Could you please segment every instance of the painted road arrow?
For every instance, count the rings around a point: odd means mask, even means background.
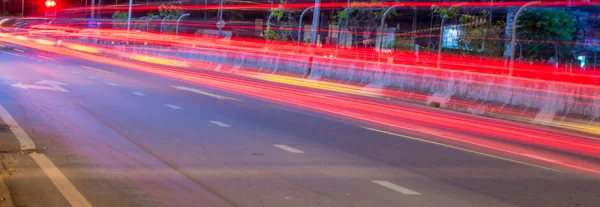
[[[11,85],[11,86],[24,89],[35,89],[48,90],[64,92],[70,92],[61,86],[67,85],[69,84],[53,81],[47,80],[43,80],[36,83],[38,85],[28,85],[20,83],[15,84]]]

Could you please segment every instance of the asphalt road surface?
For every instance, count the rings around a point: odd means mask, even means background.
[[[0,113],[8,127],[23,129],[36,145],[35,153],[19,153],[19,140],[23,135],[4,129],[0,134],[5,168],[11,168],[7,183],[15,202],[24,206],[318,206],[600,206],[600,176],[552,164],[552,160],[531,156],[516,156],[464,146],[437,142],[436,136],[412,133],[370,125],[371,130],[363,123],[240,95],[232,91],[217,90],[198,84],[147,74],[129,69],[61,56],[4,44],[0,51],[0,103],[7,113]],[[599,160],[504,142],[503,144],[568,158],[582,165],[597,166]],[[19,126],[6,119],[8,114]]]

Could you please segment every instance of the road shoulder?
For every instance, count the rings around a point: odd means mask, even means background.
[[[33,151],[26,153],[21,151],[19,141],[12,132],[10,128],[15,126],[9,126],[0,118],[0,160],[2,163],[0,170],[0,207],[24,206],[31,207],[59,207],[70,206],[51,181],[29,155],[28,153],[36,153]]]

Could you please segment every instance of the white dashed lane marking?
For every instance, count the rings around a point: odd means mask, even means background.
[[[171,104],[165,104],[165,106],[173,109],[181,109],[181,107]]]
[[[146,94],[139,92],[132,92],[132,94],[139,96],[146,96]]]
[[[221,127],[231,127],[231,126],[222,122],[218,121],[208,121],[211,123]]]
[[[294,148],[286,145],[276,144],[274,145],[272,146],[274,146],[281,149],[292,153],[296,153],[300,154],[305,153],[305,152]]]
[[[372,180],[372,182],[387,188],[406,195],[421,195],[421,194],[417,192],[401,186],[395,184],[388,181],[378,180]]]
[[[118,84],[110,82],[107,82],[108,85],[113,86],[118,86]]]
[[[96,77],[92,76],[88,76],[89,79],[96,79]]]

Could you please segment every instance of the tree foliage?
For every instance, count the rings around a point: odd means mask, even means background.
[[[115,11],[112,16],[113,22],[113,28],[117,28],[122,29],[126,28],[127,24],[126,26],[125,21],[127,21],[128,17],[128,12],[125,12]]]
[[[412,50],[414,46],[413,47],[412,39],[404,38],[396,38],[383,47],[387,49],[406,50]]]
[[[375,42],[376,41],[372,41],[371,36],[376,33],[380,25],[381,18],[387,7],[369,7],[369,8],[353,6],[351,2],[349,9],[338,11],[334,17],[334,24],[340,24],[341,27],[345,26],[345,21],[348,20],[348,27],[355,30],[351,34],[356,34],[363,33],[362,37],[363,41],[362,44],[366,47],[370,46],[374,46]],[[396,16],[397,14],[396,10],[391,10],[386,17],[388,18]],[[371,3],[378,3],[383,2],[383,0],[370,0]],[[398,3],[398,0],[394,1]]]
[[[505,49],[505,45],[503,40],[505,35],[505,21],[499,21],[489,26],[474,23],[472,24],[468,24],[469,20],[462,24],[466,24],[466,26],[461,27],[461,31],[458,42],[459,48],[463,48],[462,53],[465,53],[475,55],[482,55],[492,57],[501,57]]]
[[[225,18],[229,20],[230,21],[236,21],[243,20],[244,18],[243,14],[235,10],[224,10],[223,13],[223,18]]]
[[[284,10],[282,4],[285,2],[281,2],[280,6],[278,8],[272,9],[270,14],[271,18],[270,22],[268,22],[267,28],[263,34],[265,39],[272,40],[287,41],[289,40],[296,41],[298,38],[294,29],[298,26],[297,22],[292,13]]]
[[[457,7],[452,7],[448,8],[444,7],[433,6],[430,8],[442,18],[449,20],[451,19],[455,19],[459,17],[459,8]]]
[[[480,55],[492,57],[501,57],[504,51],[504,45],[505,25],[505,21],[499,21],[490,25],[486,20],[490,13],[486,10],[479,11],[474,14],[468,14],[471,12],[461,13],[460,7],[451,7],[449,8],[433,6],[431,9],[447,22],[443,27],[454,27],[457,31],[457,49],[448,51],[449,52],[453,51],[461,54]]]
[[[567,58],[572,58],[573,55],[571,50],[572,45],[563,43],[570,42],[573,40],[573,34],[575,30],[574,21],[567,12],[561,9],[533,9],[524,11],[519,18],[517,32],[517,37],[522,43],[524,56],[528,59],[540,59],[547,60],[556,56],[560,59]]]
[[[185,13],[185,11],[182,6],[182,3],[180,2],[170,2],[167,4],[161,4],[158,8],[159,12],[159,16],[164,18],[165,17],[170,16],[170,18],[168,19],[172,19],[177,18]]]
[[[112,18],[113,20],[117,20],[122,21],[127,20],[128,16],[128,12],[125,12],[117,11],[113,13]]]

